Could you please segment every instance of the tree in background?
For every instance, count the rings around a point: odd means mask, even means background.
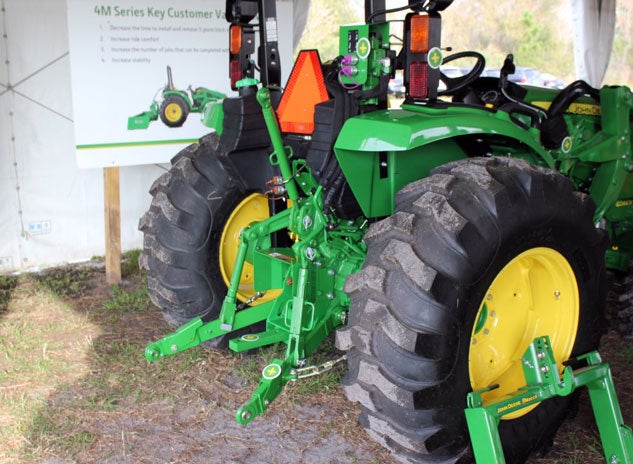
[[[513,53],[516,66],[529,66],[559,76],[569,82],[573,79],[574,72],[571,15],[568,2],[563,0],[525,0],[518,2],[491,0],[482,0],[475,2],[464,0],[456,0],[444,13],[443,43],[452,46],[454,50],[477,50],[485,55],[488,67],[501,67],[507,54]]]
[[[308,19],[304,33],[298,47],[297,51],[303,49],[318,49],[322,61],[326,61],[334,58],[339,55],[339,27],[344,24],[360,23],[364,21],[364,0],[322,0],[316,1],[314,0],[310,2],[310,9]]]
[[[610,84],[623,83],[633,87],[633,4],[629,1],[621,0],[616,2],[616,29],[611,57],[604,82]]]
[[[474,50],[481,52],[486,57],[488,68],[499,68],[508,53],[513,53],[517,66],[530,66],[562,78],[568,83],[576,79],[573,55],[573,35],[570,0],[523,0],[519,2],[504,0],[456,0],[443,13],[443,27],[442,38],[443,46],[451,46],[453,51]],[[311,2],[307,26],[298,48],[319,48],[322,60],[328,60],[338,55],[338,30],[340,25],[363,21],[364,0],[322,0]],[[626,84],[633,87],[633,6],[630,1],[621,0],[617,2],[615,40],[605,83],[614,84]],[[407,0],[387,0],[387,7],[404,6]],[[400,30],[392,30],[397,35],[401,35]],[[403,18],[402,14],[393,17]]]

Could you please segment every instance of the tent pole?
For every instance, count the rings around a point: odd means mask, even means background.
[[[106,282],[109,285],[114,285],[121,282],[121,237],[120,212],[119,167],[106,167],[104,170],[104,190],[105,212],[105,252]]]

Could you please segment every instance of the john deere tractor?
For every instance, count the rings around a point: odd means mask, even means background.
[[[160,119],[167,127],[175,128],[180,127],[184,124],[190,112],[203,113],[203,124],[208,125],[208,120],[214,121],[215,112],[210,112],[210,108],[219,100],[226,98],[223,93],[215,91],[202,87],[192,88],[190,85],[187,91],[178,90],[173,83],[171,67],[167,65],[167,83],[163,89],[159,89],[160,99],[154,98],[148,110],[128,118],[127,130],[148,129],[150,122]]]
[[[147,271],[151,297],[178,330],[146,348],[146,358],[153,361],[203,343],[240,352],[279,342],[286,344],[285,356],[264,366],[259,387],[235,415],[245,425],[266,410],[288,382],[319,373],[344,358],[348,368],[342,382],[346,396],[361,405],[361,424],[401,460],[426,463],[472,462],[473,458],[464,412],[468,392],[485,390],[484,402],[502,398],[525,385],[521,356],[536,337],[548,336],[558,364],[595,349],[605,328],[606,270],[611,270],[626,278],[633,252],[632,94],[623,86],[592,87],[579,80],[560,90],[520,86],[509,79],[516,67],[509,54],[498,77],[481,77],[486,61],[478,52],[464,51],[447,56],[441,42],[441,14],[452,0],[409,1],[404,22],[388,22],[384,1],[366,1],[366,23],[340,27],[340,55],[324,63],[315,50],[300,52],[285,89],[281,90],[274,0],[227,0],[226,18],[230,23],[230,79],[238,94],[222,101],[223,126],[173,157],[171,169],[151,186],[152,204],[139,223],[145,238],[141,263]],[[531,453],[546,448],[575,401],[574,394],[536,403],[505,416],[498,427],[507,462],[524,462]],[[342,356],[322,365],[310,364],[310,356],[333,331]],[[388,107],[388,82],[401,69],[407,94],[400,108]],[[442,71],[445,64],[466,57],[476,64],[463,76],[451,77]],[[253,35],[260,31],[258,59],[253,58]],[[403,39],[396,52],[389,40],[393,33]],[[255,81],[255,61],[259,61],[260,82]]]

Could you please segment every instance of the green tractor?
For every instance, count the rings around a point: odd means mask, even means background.
[[[150,295],[177,331],[147,347],[146,358],[153,361],[200,344],[241,352],[282,341],[287,346],[285,356],[264,366],[259,387],[235,415],[245,425],[266,410],[288,382],[319,373],[344,359],[349,367],[343,380],[345,395],[361,405],[361,424],[401,460],[426,463],[473,462],[473,454],[464,414],[467,394],[496,386],[482,395],[484,402],[502,398],[525,385],[521,356],[536,337],[548,336],[557,364],[597,348],[605,328],[606,270],[626,278],[633,253],[633,219],[632,96],[629,87],[606,86],[598,90],[579,80],[560,90],[522,86],[508,80],[515,67],[510,54],[498,77],[481,77],[486,60],[478,52],[460,52],[444,58],[441,43],[441,13],[452,0],[409,2],[405,22],[387,23],[385,1],[366,1],[366,23],[341,27],[340,56],[323,64],[315,51],[300,52],[284,92],[280,91],[276,34],[266,33],[276,26],[275,1],[227,0],[226,18],[231,24],[230,80],[240,95],[224,99],[221,135],[210,133],[172,158],[172,168],[153,184],[151,207],[139,223],[145,239],[141,265],[147,270]],[[553,398],[513,412],[500,421],[499,430],[507,462],[524,462],[530,454],[546,448],[576,399],[572,395]],[[308,358],[333,331],[343,356],[321,365],[311,365]],[[255,17],[261,34],[259,55],[260,86],[253,81],[253,60],[238,47],[253,35]],[[396,70],[403,70],[406,98],[400,109],[388,108],[388,84]],[[476,61],[471,71],[460,77],[448,77],[441,65],[466,57]],[[403,37],[402,50],[396,53],[389,42],[392,32]],[[622,298],[625,313],[631,299]]]
[[[148,129],[150,122],[160,119],[165,125],[172,128],[181,127],[191,112],[198,113],[203,113],[203,123],[211,127],[219,123],[212,118],[218,113],[210,110],[218,107],[214,104],[225,98],[225,94],[202,87],[193,88],[190,86],[186,91],[178,90],[173,83],[171,67],[167,65],[167,85],[159,91],[161,99],[155,97],[151,104],[149,110],[128,118],[127,130]]]

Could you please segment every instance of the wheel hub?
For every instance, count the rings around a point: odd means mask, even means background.
[[[173,123],[174,123],[180,120],[183,114],[182,109],[177,103],[169,103],[165,108],[164,112],[166,119]]]
[[[552,249],[540,247],[528,250],[515,257],[500,271],[489,288],[480,306],[471,335],[469,357],[469,373],[473,390],[479,390],[497,383],[500,387],[485,394],[484,399],[488,401],[513,392],[525,384],[521,360],[521,356],[534,338],[547,335],[551,338],[554,356],[562,370],[562,362],[568,359],[571,354],[576,335],[579,316],[579,299],[575,274],[564,256]],[[530,411],[528,407],[504,418],[509,419],[518,417]]]
[[[237,251],[242,230],[251,224],[268,218],[270,214],[267,197],[260,193],[253,193],[241,201],[235,208],[226,222],[220,241],[219,257],[221,274],[225,283],[228,287],[237,255]],[[241,302],[246,302],[256,294],[254,287],[254,269],[251,263],[245,262],[243,268],[238,290],[237,297]],[[275,299],[279,294],[278,290],[265,292],[267,294],[249,303],[253,306]]]

